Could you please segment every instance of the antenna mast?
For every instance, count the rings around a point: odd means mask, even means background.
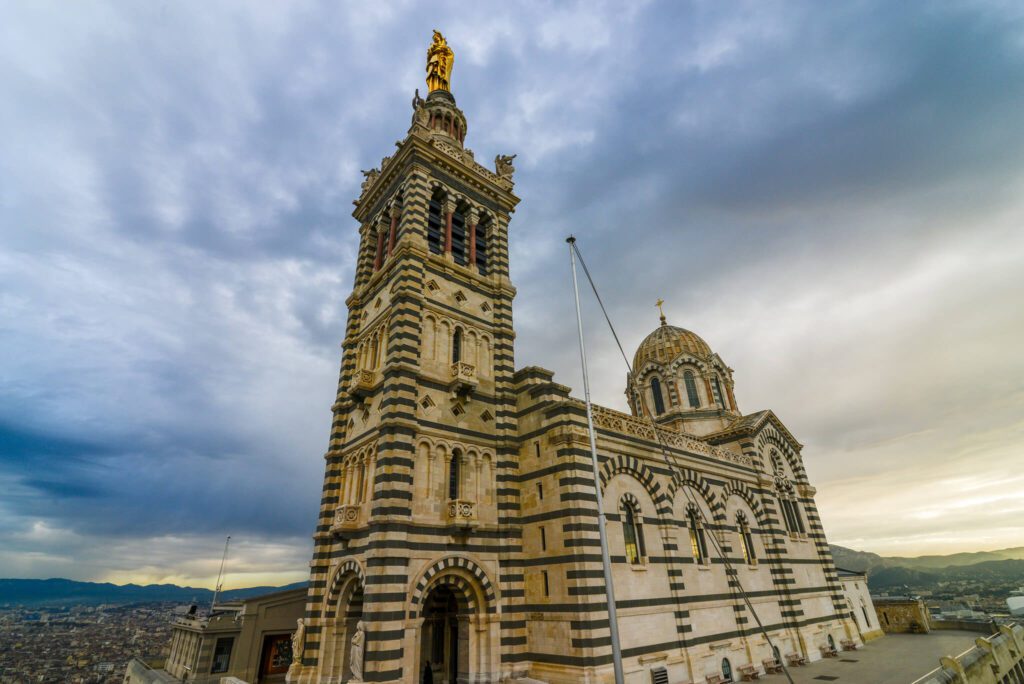
[[[605,586],[608,605],[609,625],[614,678],[616,684],[624,684],[624,675],[621,652],[612,572],[606,530],[606,517],[604,512],[599,472],[595,433],[593,423],[589,381],[576,270],[575,237],[571,236],[566,240],[570,246],[570,251],[578,330],[588,429],[598,516],[598,524]]]
[[[228,553],[228,549],[231,537],[228,535],[225,542],[224,550],[213,597],[210,612],[212,613],[218,597],[222,589],[222,580],[227,557]]]

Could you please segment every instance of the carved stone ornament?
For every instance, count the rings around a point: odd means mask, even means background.
[[[511,179],[511,178],[515,171],[515,169],[512,163],[517,155],[497,155],[495,158],[495,167],[496,173],[499,177]]]
[[[364,180],[361,185],[361,191],[364,192],[372,185],[380,174],[379,170],[375,168],[368,170],[362,170],[361,172],[364,176]]]

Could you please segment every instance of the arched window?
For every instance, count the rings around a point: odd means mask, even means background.
[[[684,382],[690,407],[696,408],[700,408],[700,401],[696,386],[694,374],[688,370],[684,374]]]
[[[743,514],[739,513],[736,520],[738,530],[741,540],[741,550],[743,554],[744,561],[749,565],[755,565],[757,561],[752,535],[748,522]]]
[[[723,658],[722,663],[722,673],[723,679],[727,682],[733,682],[731,664],[728,658]]]
[[[448,493],[448,498],[454,500],[459,498],[460,488],[460,471],[461,451],[454,449],[449,464]]]
[[[645,554],[645,550],[642,526],[639,522],[639,512],[630,502],[623,502],[621,507],[623,512],[623,529],[625,545],[625,554],[628,564],[640,564]]]
[[[461,359],[462,335],[462,331],[460,328],[456,328],[453,336],[452,345],[452,363],[458,363]]]
[[[477,223],[474,230],[476,267],[480,275],[487,275],[487,235],[490,227],[489,218]]]
[[[780,651],[778,645],[773,645],[772,648],[773,656],[776,662],[777,663],[781,664],[782,660]]]
[[[465,217],[462,206],[456,208],[452,215],[452,253],[455,263],[459,265],[465,266],[467,262],[466,258],[468,249]]]
[[[792,533],[805,533],[805,527],[796,501],[783,494],[780,501],[786,524],[787,530]]]
[[[443,244],[445,228],[445,220],[443,208],[443,195],[440,190],[436,190],[432,196],[429,205],[428,215],[427,236],[428,247],[430,252],[436,254],[441,254],[443,250]]]
[[[719,380],[717,376],[712,378],[712,389],[715,403],[724,408],[726,408]]]
[[[695,562],[701,564],[706,563],[708,558],[706,543],[702,522],[696,508],[692,507],[688,510],[689,532],[692,553]]]
[[[365,482],[366,470],[366,463],[362,459],[359,464],[357,487],[355,493],[355,497],[356,503],[362,503]]]
[[[863,600],[861,600],[861,607],[865,622],[865,626],[870,629],[871,623],[865,604]]]
[[[660,380],[656,377],[651,379],[651,387],[655,409],[655,413],[659,415],[665,412],[664,401]]]

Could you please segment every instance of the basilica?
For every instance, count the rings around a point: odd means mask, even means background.
[[[468,123],[451,90],[453,51],[436,31],[427,56],[427,96],[415,95],[409,132],[365,179],[354,209],[360,239],[330,438],[305,607],[294,641],[287,680],[295,684],[357,682],[613,682],[609,615],[599,538],[596,486],[603,495],[626,682],[724,682],[835,651],[837,644],[859,644],[865,630],[852,610],[831,557],[797,439],[769,409],[744,414],[736,402],[732,370],[700,335],[662,320],[637,348],[626,384],[630,413],[594,406],[600,481],[593,477],[585,406],[544,367],[515,367],[512,304],[516,291],[509,277],[509,234],[515,206],[513,156],[500,155],[486,167],[466,145]],[[566,329],[566,344],[575,344],[574,330]]]

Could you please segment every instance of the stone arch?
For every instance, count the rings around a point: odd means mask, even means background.
[[[735,496],[744,501],[752,512],[756,520],[759,527],[766,528],[769,526],[767,517],[759,499],[747,485],[738,481],[728,481],[725,486],[722,493],[724,502],[727,504],[729,498]]]
[[[806,481],[806,473],[797,453],[786,438],[776,429],[772,425],[767,425],[760,432],[757,439],[758,446],[763,454],[769,446],[773,446],[782,454],[789,466],[795,479],[801,481]]]
[[[328,590],[325,594],[324,613],[325,620],[336,617],[337,602],[344,584],[354,578],[360,584],[365,586],[365,574],[360,564],[353,559],[349,559],[337,566],[330,582]]]
[[[497,613],[496,591],[486,572],[472,560],[463,556],[448,556],[435,562],[422,572],[413,587],[408,600],[408,615],[410,619],[418,617],[421,610],[424,597],[433,587],[444,584],[450,587],[463,608],[470,614]]]
[[[687,468],[680,468],[674,474],[672,480],[668,487],[667,497],[674,508],[677,493],[685,486],[689,486],[698,492],[704,499],[710,511],[717,521],[724,516],[723,503],[718,499],[709,482],[697,471]]]
[[[632,509],[636,514],[642,514],[642,510],[639,499],[630,492],[626,492],[620,497],[618,507],[619,511],[624,514],[627,507]]]
[[[606,489],[608,484],[615,475],[622,474],[627,474],[637,480],[644,487],[654,504],[659,516],[670,512],[667,499],[650,468],[639,459],[635,457],[618,454],[604,461],[599,474],[602,492]]]

